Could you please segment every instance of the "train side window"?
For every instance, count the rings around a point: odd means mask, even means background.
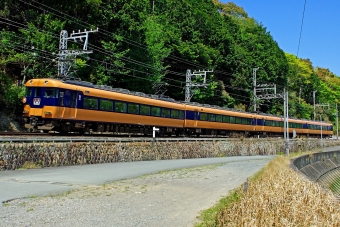
[[[184,111],[179,111],[179,117],[180,119],[184,119]]]
[[[230,123],[230,119],[229,116],[223,116],[223,122],[228,123]]]
[[[100,110],[108,111],[112,111],[113,107],[113,102],[110,100],[100,100]]]
[[[235,117],[235,120],[237,124],[241,124],[242,123],[242,119],[238,117]]]
[[[151,112],[152,112],[152,116],[158,116],[159,117],[160,116],[160,112],[161,112],[159,107],[152,107]]]
[[[179,110],[176,110],[172,109],[171,112],[171,118],[173,118],[178,119],[179,117]]]
[[[25,93],[26,97],[31,97],[32,95],[32,87],[26,87],[26,95]]]
[[[230,119],[230,123],[235,123],[235,117],[231,116]]]
[[[139,106],[140,105],[136,104],[129,103],[128,106],[128,113],[137,114],[139,114]]]
[[[84,97],[84,102],[83,107],[86,109],[98,109],[98,99],[89,97]]]
[[[40,97],[41,95],[41,88],[40,87],[36,87],[34,91],[34,97]]]
[[[252,119],[248,118],[246,119],[247,121],[247,125],[252,125]]]
[[[126,103],[118,101],[116,101],[115,104],[115,112],[126,113],[127,106]]]
[[[162,108],[161,113],[162,117],[170,117],[170,109]]]
[[[216,122],[222,122],[222,116],[220,115],[216,115]]]
[[[140,113],[141,115],[145,115],[149,116],[150,114],[150,108],[151,110],[150,106],[142,105],[140,105]]]
[[[208,114],[208,121],[210,121],[214,122],[215,120],[215,115],[213,114]]]
[[[202,120],[206,121],[207,119],[207,114],[205,113],[200,113],[200,120]]]

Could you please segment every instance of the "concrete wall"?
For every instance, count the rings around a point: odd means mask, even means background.
[[[314,181],[318,181],[320,177],[337,168],[340,167],[340,150],[336,151],[320,152],[302,156],[295,159],[292,162],[295,168],[305,175],[310,179]]]
[[[340,159],[340,150],[338,151],[320,152],[302,156],[297,158],[294,160],[293,161],[294,166],[299,170],[304,167],[313,163],[326,160],[328,159],[332,159],[335,157],[339,157]]]

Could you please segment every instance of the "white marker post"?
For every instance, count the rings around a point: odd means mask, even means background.
[[[157,130],[158,132],[159,130],[159,128],[153,127],[153,143],[152,144],[153,146],[156,140],[155,135]]]

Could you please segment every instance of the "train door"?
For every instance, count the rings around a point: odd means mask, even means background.
[[[261,119],[257,118],[256,121],[256,130],[259,131],[264,131],[265,119],[263,118],[259,118]]]
[[[71,91],[70,98],[70,106],[69,111],[70,109],[69,117],[72,118],[76,118],[77,112],[77,97],[78,95],[76,91]]]
[[[75,118],[76,116],[77,111],[76,107],[77,101],[77,93],[76,91],[66,90],[65,91],[63,99],[63,103],[65,107],[64,116],[64,118]]]
[[[65,110],[65,106],[64,101],[65,91],[64,89],[60,89],[60,91],[58,101],[58,109],[59,117],[62,118],[64,117]]]
[[[198,117],[199,116],[197,111],[194,111],[186,110],[185,119],[185,127],[191,128],[196,127],[197,127],[197,123]]]
[[[265,118],[262,118],[261,126],[260,130],[264,131],[265,130],[265,126],[264,128],[265,124],[265,120],[266,122]]]
[[[201,112],[195,111],[194,114],[194,127],[197,127],[198,120],[199,118],[199,113]]]
[[[253,116],[252,121],[252,130],[255,131],[256,131],[256,117]]]

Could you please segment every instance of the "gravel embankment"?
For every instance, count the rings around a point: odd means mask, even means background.
[[[128,227],[145,226],[149,227],[156,226],[178,226],[193,226],[200,211],[211,207],[231,190],[241,185],[247,178],[260,170],[268,163],[269,159],[233,162],[217,165],[169,171],[111,183],[100,186],[91,185],[85,186],[76,186],[75,190],[58,196],[18,199],[0,206],[0,226],[68,226],[73,227],[82,226],[124,226]]]

